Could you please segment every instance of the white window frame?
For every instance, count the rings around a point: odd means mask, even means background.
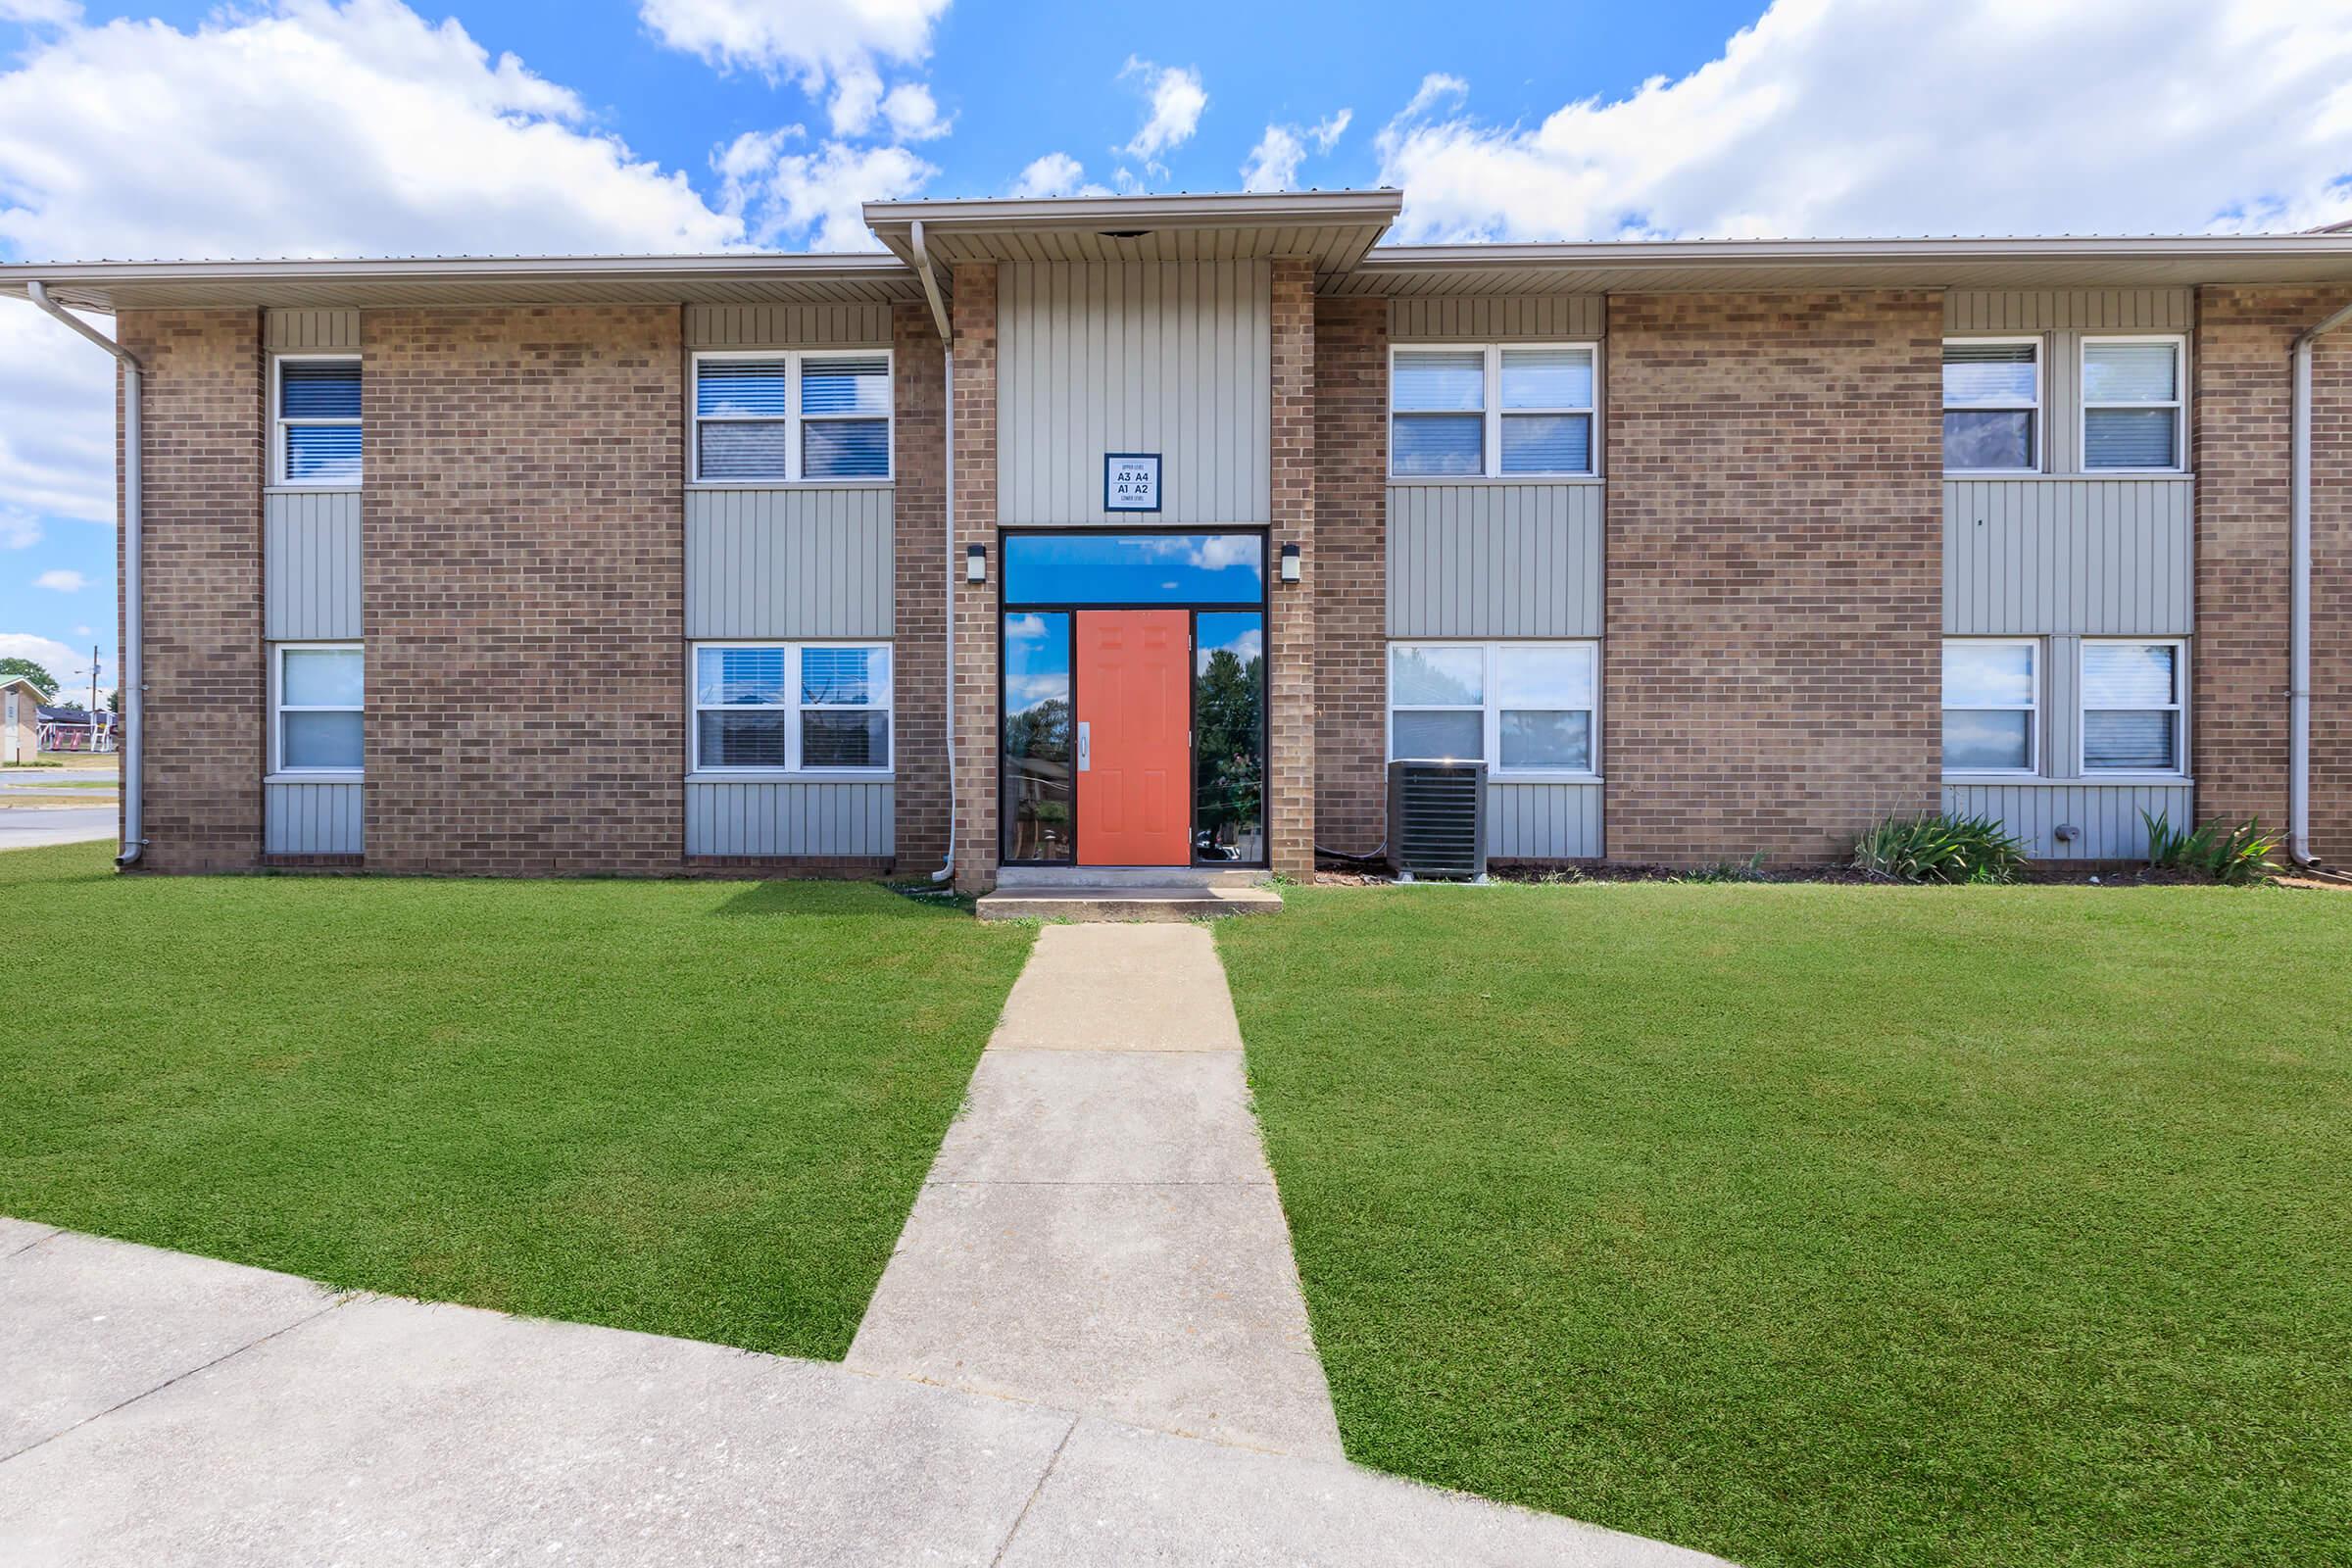
[[[1958,706],[1942,701],[1939,690],[1939,750],[1941,713],[1951,711],[2025,711],[2029,713],[2029,764],[2021,768],[1975,768],[1945,769],[1942,776],[1948,780],[2031,778],[2041,776],[2044,756],[2046,658],[2042,642],[2039,638],[1996,637],[1949,637],[1941,639],[1941,647],[1957,644],[1984,647],[2024,647],[2031,657],[2030,699],[2027,705]]]
[[[885,780],[893,778],[901,741],[895,710],[896,650],[892,639],[699,639],[688,644],[686,674],[688,715],[687,730],[689,777],[717,779]],[[786,716],[786,763],[781,766],[731,766],[704,763],[700,755],[700,713],[740,709],[739,705],[705,705],[699,702],[699,652],[718,648],[779,649],[785,652],[784,688],[791,700],[780,706]],[[802,764],[802,712],[810,708],[869,713],[879,711],[889,716],[889,763],[880,766],[805,768]],[[885,651],[888,669],[879,691],[880,702],[863,705],[802,704],[802,653],[808,648],[850,648]]]
[[[1603,358],[1600,340],[1544,339],[1503,342],[1420,340],[1391,345],[1385,435],[1389,445],[1389,481],[1396,484],[1555,483],[1598,480],[1602,451]],[[1482,470],[1474,474],[1407,474],[1396,471],[1394,433],[1396,416],[1446,411],[1398,411],[1394,404],[1397,359],[1417,354],[1478,351],[1484,354]],[[1501,358],[1505,350],[1578,350],[1591,352],[1592,365],[1592,400],[1591,406],[1509,410],[1515,416],[1567,415],[1583,414],[1590,417],[1589,465],[1585,469],[1505,473],[1501,466]],[[1473,411],[1454,411],[1458,416]]]
[[[896,442],[895,417],[896,368],[894,351],[886,348],[830,348],[826,349],[731,349],[694,352],[687,400],[689,484],[716,488],[771,488],[783,485],[840,488],[895,484]],[[704,480],[700,473],[700,429],[707,422],[783,423],[786,430],[786,476],[781,478],[726,478]],[[804,478],[803,428],[805,420],[818,422],[851,419],[869,421],[880,417],[886,424],[886,471],[882,476]],[[699,412],[699,381],[704,362],[752,362],[780,361],[785,365],[786,412],[783,416],[705,416]],[[802,415],[802,368],[807,362],[881,359],[885,366],[890,407],[883,413]]]
[[[2188,471],[2187,429],[2188,370],[2185,334],[2174,333],[2130,334],[2098,333],[2083,335],[2078,340],[2076,372],[2077,404],[2077,468],[2086,475],[2179,474]],[[2175,371],[2175,397],[2169,402],[2095,402],[2087,394],[2086,363],[2089,349],[2096,344],[2132,343],[2165,343],[2173,349]],[[2094,409],[2151,410],[2171,408],[2174,417],[2174,464],[2154,468],[2093,467],[2088,461],[2087,440],[2088,414]]]
[[[361,768],[291,768],[284,761],[284,715],[289,712],[361,712],[363,728],[363,760],[365,755],[366,711],[366,649],[362,639],[282,642],[271,644],[270,662],[270,707],[269,775],[271,780],[358,781],[364,778],[364,760]],[[348,705],[305,705],[289,707],[283,700],[285,656],[292,651],[356,651],[362,655],[363,700],[356,708]]]
[[[1463,712],[1474,710],[1473,705],[1396,703],[1394,653],[1400,649],[1433,648],[1475,648],[1483,651],[1482,697],[1482,745],[1489,777],[1496,781],[1596,783],[1602,780],[1603,647],[1598,639],[1460,639],[1408,637],[1388,639],[1384,650],[1386,697],[1385,760],[1400,760],[1396,747],[1396,716],[1399,711]],[[1500,763],[1501,704],[1499,694],[1499,655],[1503,649],[1590,649],[1592,664],[1589,769],[1505,769]]]
[[[2077,647],[2076,691],[2076,770],[2082,778],[2106,781],[2147,781],[2180,782],[2188,779],[2191,756],[2190,674],[2188,639],[2180,637],[2146,636],[2082,637]],[[2094,768],[2087,764],[2086,715],[2091,710],[2083,678],[2084,654],[2094,646],[2170,647],[2175,650],[2175,702],[2139,710],[2098,709],[2103,711],[2171,711],[2176,713],[2176,765],[2170,769]]]
[[[271,488],[307,490],[352,490],[362,488],[367,466],[365,428],[366,380],[363,356],[355,352],[277,353],[271,356],[269,398],[271,416],[272,450],[270,468]],[[357,418],[302,416],[290,418],[284,415],[281,368],[286,363],[345,363],[362,367],[363,415]],[[361,476],[348,480],[293,479],[288,468],[288,429],[295,426],[353,427],[362,430]]]
[[[1942,403],[1941,412],[2008,413],[2029,410],[2033,416],[2034,466],[2018,468],[1943,468],[1948,476],[1975,478],[2040,474],[2048,470],[2047,422],[2048,347],[2042,337],[2033,335],[1946,335],[1943,347],[1959,344],[1989,346],[2028,346],[2034,350],[2034,397],[2030,403]]]

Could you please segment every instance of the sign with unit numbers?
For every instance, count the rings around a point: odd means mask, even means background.
[[[1158,513],[1160,509],[1161,454],[1113,453],[1105,455],[1104,511]]]

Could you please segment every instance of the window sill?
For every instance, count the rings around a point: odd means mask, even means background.
[[[2022,785],[2075,788],[2103,787],[2194,786],[2193,777],[2177,773],[2136,774],[2103,773],[2073,777],[2062,777],[2034,773],[1943,773],[1940,781],[1946,785],[2009,786]]]
[[[690,491],[777,491],[855,489],[888,489],[896,485],[895,477],[856,479],[837,479],[687,481],[684,488]]]
[[[2179,469],[2142,470],[2113,469],[2091,470],[1943,470],[1943,480],[1958,482],[1992,481],[1997,482],[2067,481],[2129,479],[2194,480],[2194,471]]]
[[[895,770],[792,770],[780,768],[761,769],[714,769],[691,771],[683,777],[688,784],[751,783],[816,783],[825,784],[848,783],[895,783]]]
[[[1489,784],[1515,785],[1523,784],[1538,785],[1600,785],[1605,781],[1598,773],[1528,770],[1514,771],[1489,770],[1488,779]]]
[[[1598,485],[1604,482],[1604,476],[1597,473],[1577,474],[1451,475],[1388,475],[1386,482],[1393,487],[1431,486],[1460,486],[1483,487],[1518,486]]]
[[[264,495],[353,494],[361,493],[364,488],[364,481],[340,484],[279,484],[265,486]]]
[[[308,770],[286,770],[265,774],[263,782],[267,785],[317,784],[360,784],[365,782],[364,771]]]

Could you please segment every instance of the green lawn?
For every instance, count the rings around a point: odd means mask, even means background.
[[[1765,1564],[2308,1564],[2352,1562],[2352,896],[2280,890],[1896,889],[1654,885],[1294,890],[1282,916],[1220,925],[1260,1112],[1349,1454],[1385,1468]]]
[[[21,985],[0,1042],[0,1212],[253,1263],[364,1288],[823,1357],[843,1355],[1029,944],[1029,934],[861,885],[120,877],[106,844],[0,853],[0,902]]]

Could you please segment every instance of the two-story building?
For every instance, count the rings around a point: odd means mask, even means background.
[[[883,254],[8,265],[0,290],[114,316],[131,408],[124,442],[127,851],[141,869],[213,872],[283,865],[459,874],[931,873],[977,890],[1039,868],[1258,867],[1303,876],[1323,849],[1364,855],[1381,845],[1391,758],[1479,758],[1488,764],[1488,852],[1499,861],[1833,861],[1871,821],[1939,807],[1999,816],[2042,858],[2128,858],[2145,850],[2142,813],[2299,824],[2308,854],[2352,857],[2352,334],[2310,336],[2352,305],[2352,235],[1379,246],[1400,197],[1382,192],[874,204]]]

